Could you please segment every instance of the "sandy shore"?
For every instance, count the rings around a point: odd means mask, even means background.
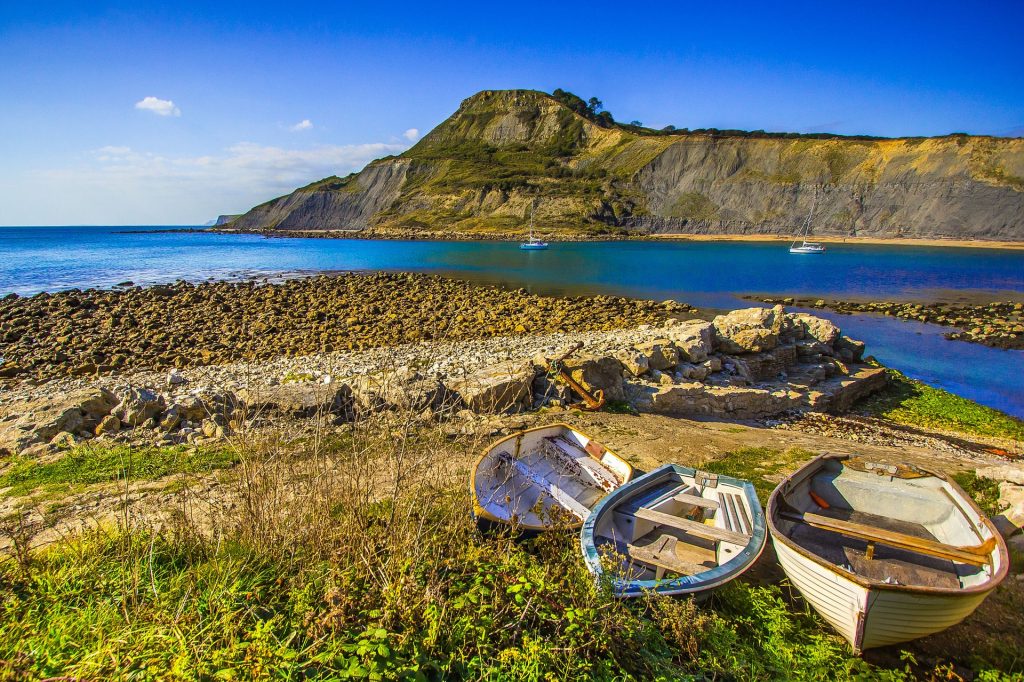
[[[984,240],[927,239],[907,238],[848,237],[811,235],[814,241],[830,244],[871,244],[905,246],[925,246],[1019,250],[1024,248],[1024,242]],[[773,242],[793,242],[792,236],[753,234],[747,235],[703,234],[659,234],[648,237],[657,240],[710,241]]]

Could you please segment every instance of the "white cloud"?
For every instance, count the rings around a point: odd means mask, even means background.
[[[419,130],[416,128],[410,128],[403,133],[403,137],[404,137],[410,141],[415,141],[419,136]]]
[[[149,111],[160,116],[170,116],[181,117],[181,110],[170,100],[164,100],[152,96],[148,96],[135,104],[136,109]]]
[[[308,119],[305,119],[294,125],[289,128],[292,132],[298,132],[312,129],[314,126],[312,122]]]
[[[65,202],[55,202],[46,210],[41,210],[42,202],[29,191],[20,196],[12,190],[10,198],[13,203],[24,203],[25,224],[199,224],[221,213],[236,213],[330,175],[342,176],[359,169],[375,158],[404,151],[410,144],[403,143],[372,143],[348,145],[323,145],[305,149],[289,149],[246,142],[237,143],[219,153],[196,156],[171,156],[113,146],[93,150],[88,161],[79,166],[41,171],[23,179],[41,191],[58,181],[76,195]],[[0,200],[6,193],[0,189]]]

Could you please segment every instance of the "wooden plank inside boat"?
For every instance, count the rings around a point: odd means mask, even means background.
[[[989,564],[996,542],[992,537],[983,544],[975,547],[961,547],[858,523],[851,522],[811,513],[798,514],[789,512],[783,512],[779,515],[784,519],[809,525],[824,530],[866,541],[870,544],[875,542],[892,547],[926,555],[979,566]]]
[[[666,570],[681,575],[696,575],[715,566],[713,551],[691,545],[670,534],[655,531],[641,538],[635,543],[627,545],[627,552],[630,558],[653,567],[655,571],[655,579],[663,579]]]
[[[750,536],[719,528],[644,507],[642,507],[635,512],[635,517],[661,525],[673,527],[699,537],[741,545],[746,545]]]

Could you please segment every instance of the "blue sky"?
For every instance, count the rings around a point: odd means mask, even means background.
[[[229,3],[108,4],[0,1],[0,224],[196,224],[222,213],[238,212],[328,174],[345,174],[384,154],[401,152],[477,90],[503,88],[568,89],[586,98],[596,94],[619,120],[640,120],[649,126],[710,127],[885,135],[934,135],[957,131],[998,135],[1024,135],[1024,2],[922,3],[474,3],[466,6],[393,3]]]

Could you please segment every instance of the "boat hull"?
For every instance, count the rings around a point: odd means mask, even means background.
[[[520,244],[519,248],[522,250],[544,250],[548,249],[548,244]]]
[[[994,527],[963,491],[940,475],[920,471],[919,479],[930,478],[933,489],[948,499],[951,515],[962,514],[962,524],[979,540],[993,538],[990,564],[976,575],[971,583],[962,587],[950,586],[938,587],[925,581],[920,584],[902,584],[898,581],[889,582],[854,571],[854,559],[842,566],[831,563],[792,538],[793,528],[785,533],[779,521],[780,510],[791,510],[797,502],[792,499],[793,491],[808,492],[816,474],[831,482],[841,480],[841,475],[823,469],[823,462],[848,460],[844,456],[825,456],[816,459],[788,478],[773,492],[768,509],[768,526],[779,562],[790,581],[813,608],[858,651],[901,643],[940,632],[962,621],[974,612],[1006,575],[1008,557],[1005,546]],[[915,488],[909,484],[905,490],[896,489],[895,494],[903,496],[908,506],[913,504]],[[890,478],[877,470],[872,475],[883,489]],[[857,499],[855,486],[838,487],[849,499]],[[875,501],[879,508],[885,506],[883,495],[879,494]],[[819,500],[825,489],[816,488]],[[964,575],[971,572],[961,568],[958,573]]]
[[[732,558],[714,567],[699,573],[668,579],[631,579],[608,570],[602,560],[599,535],[608,518],[624,505],[669,482],[691,482],[702,473],[692,468],[674,464],[667,464],[636,479],[609,494],[596,505],[591,515],[583,524],[580,536],[581,549],[585,563],[598,582],[608,581],[614,594],[622,598],[638,597],[653,593],[668,595],[696,595],[709,592],[733,580],[754,564],[763,551],[767,536],[765,518],[752,483],[725,476],[717,476],[717,486],[727,487],[744,497],[749,517],[746,521],[750,534],[746,545],[732,552]]]
[[[546,531],[556,527],[574,530],[582,527],[583,519],[560,513],[574,508],[580,516],[590,515],[591,499],[599,499],[607,488],[615,488],[630,480],[633,475],[632,466],[588,435],[565,424],[554,424],[534,428],[510,435],[488,446],[472,468],[469,480],[473,518],[482,530],[511,526],[527,533]],[[589,454],[592,461],[578,470],[583,479],[565,480],[555,471],[533,472],[528,470],[530,453],[538,448],[544,439],[563,438],[569,445]],[[563,496],[588,486],[582,501]],[[595,472],[605,479],[600,481],[586,479]],[[546,490],[538,489],[538,485],[549,486]],[[569,505],[563,509],[558,500]],[[496,474],[501,466],[504,473]]]

